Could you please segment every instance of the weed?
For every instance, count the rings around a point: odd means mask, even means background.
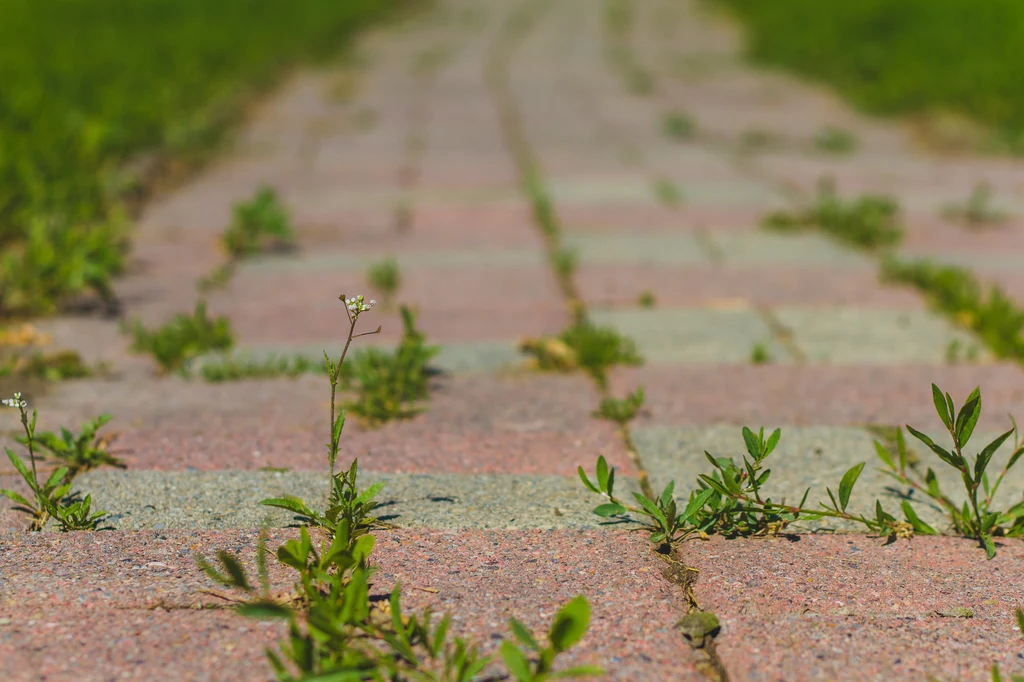
[[[1007,216],[1003,213],[991,207],[992,190],[989,184],[983,182],[976,185],[966,203],[962,205],[951,205],[945,208],[943,212],[944,217],[954,222],[962,223],[969,228],[979,228],[999,224],[1005,221]]]
[[[237,258],[254,254],[266,249],[269,242],[274,241],[278,246],[289,247],[294,243],[294,236],[287,213],[273,189],[266,187],[261,187],[253,198],[246,202],[238,202],[233,209],[233,221],[223,236],[223,243],[229,255],[233,258]]]
[[[1024,453],[1024,448],[1016,436],[1012,454],[994,482],[990,484],[987,468],[994,454],[1010,436],[1016,434],[1016,425],[985,446],[975,457],[971,466],[963,453],[981,414],[981,394],[977,388],[970,394],[958,413],[955,409],[952,397],[932,384],[934,406],[952,439],[953,449],[948,450],[938,445],[928,436],[908,425],[907,430],[931,450],[944,462],[959,471],[969,499],[960,506],[942,492],[936,477],[931,468],[922,476],[914,469],[908,468],[902,429],[897,432],[895,455],[876,440],[876,452],[886,468],[882,470],[901,484],[925,495],[939,505],[948,514],[954,529],[960,535],[976,539],[986,550],[989,560],[996,554],[993,536],[1024,537],[1024,500],[1002,512],[992,511],[992,501],[1004,477]],[[909,502],[904,501],[903,510],[909,522],[919,534],[936,534],[937,531],[918,519]],[[979,499],[979,490],[985,495]]]
[[[179,314],[164,326],[154,331],[147,330],[138,319],[130,330],[134,338],[132,350],[138,352],[148,352],[157,360],[163,372],[180,371],[187,373],[189,364],[192,359],[208,351],[225,351],[231,348],[234,341],[229,320],[222,315],[212,321],[207,315],[205,302],[198,301],[193,315]],[[123,325],[121,330],[128,331],[127,325]]]
[[[947,346],[945,353],[945,359],[948,364],[957,364],[962,360],[968,363],[972,363],[978,360],[979,348],[974,344],[969,345],[965,350],[963,342],[959,339],[952,339]]]
[[[643,308],[649,309],[655,307],[656,303],[656,299],[654,293],[648,290],[643,292],[638,296],[637,305]]]
[[[243,379],[255,379],[285,376],[293,378],[306,373],[322,373],[327,371],[322,362],[312,360],[300,354],[289,356],[270,356],[262,360],[240,357],[225,357],[203,362],[199,369],[200,375],[207,381],[213,383]],[[346,371],[351,365],[346,365]],[[351,379],[350,375],[344,378]]]
[[[751,129],[743,132],[740,137],[739,144],[741,152],[754,152],[780,146],[784,141],[778,134],[763,130],[757,129]]]
[[[659,201],[668,206],[675,206],[681,204],[683,199],[683,194],[679,187],[669,180],[662,178],[655,181],[653,188],[656,197]]]
[[[570,281],[578,268],[579,260],[579,254],[578,249],[566,247],[562,247],[553,251],[550,256],[552,265],[556,274],[560,281]]]
[[[54,353],[31,351],[26,353],[0,354],[0,377],[13,376],[24,378],[33,378],[56,382],[68,379],[84,378],[94,375],[94,368],[87,365],[75,350],[62,350]]]
[[[889,197],[869,195],[862,196],[852,201],[846,202],[837,197],[832,181],[824,180],[819,183],[818,197],[814,204],[798,212],[776,212],[765,217],[762,223],[765,228],[785,232],[803,231],[814,226],[839,240],[858,248],[872,251],[894,247],[902,240],[904,230],[897,224],[899,209],[895,201]]]
[[[751,350],[750,359],[751,363],[759,365],[770,363],[773,359],[767,344],[763,342],[755,344]]]
[[[593,412],[593,416],[611,421],[623,428],[637,416],[645,400],[644,388],[640,386],[634,392],[623,399],[618,399],[607,397],[601,399],[599,409]]]
[[[40,483],[37,472],[35,446],[37,439],[35,432],[38,412],[34,409],[30,423],[25,409],[27,405],[19,393],[15,393],[13,399],[4,399],[1,404],[19,409],[26,437],[18,440],[28,447],[30,466],[26,465],[10,448],[5,448],[8,458],[32,492],[32,501],[13,490],[0,489],[0,494],[12,500],[17,506],[13,509],[29,514],[32,518],[31,531],[41,531],[52,517],[64,531],[93,530],[105,516],[105,512],[91,510],[91,495],[81,499],[76,495],[69,494],[72,483],[72,467],[62,466],[55,469],[44,482]],[[58,441],[54,435],[46,432],[43,444],[60,458],[71,463],[76,470],[105,462],[103,456],[88,446],[95,429],[110,418],[106,415],[86,424],[86,432],[76,439],[68,430],[63,430],[65,443]]]
[[[567,371],[582,369],[592,376],[601,388],[607,387],[607,370],[614,365],[641,365],[643,361],[636,348],[635,342],[612,328],[601,327],[584,318],[573,323],[556,338],[526,339],[520,343],[520,350],[533,356],[536,367],[542,370]]]
[[[996,356],[1024,361],[1024,311],[996,285],[991,286],[987,297],[983,296],[981,285],[970,271],[956,266],[938,264],[928,260],[904,261],[891,257],[883,261],[882,276],[884,280],[913,285],[924,294],[935,308],[943,312],[962,326],[975,332]]]
[[[638,65],[633,64],[626,68],[626,79],[628,90],[634,94],[643,96],[653,94],[656,88],[656,83],[652,74]]]
[[[386,302],[390,302],[396,295],[401,284],[401,277],[397,260],[393,258],[388,258],[372,264],[367,271],[367,283],[374,290],[380,293]]]
[[[236,265],[233,259],[217,267],[208,275],[200,278],[196,284],[197,290],[201,293],[207,293],[216,289],[223,288],[231,279],[234,275],[236,270]]]
[[[1024,609],[1017,608],[1014,615],[1016,624],[1014,629],[1024,636]],[[991,678],[992,682],[1002,682],[1002,678],[997,665],[993,665],[991,672]],[[1024,675],[1012,675],[1009,682],[1024,682]]]
[[[696,133],[696,124],[694,119],[689,115],[683,112],[677,111],[673,111],[664,118],[662,128],[664,134],[668,137],[677,140],[687,140],[693,138]]]
[[[858,148],[858,141],[855,135],[845,130],[831,126],[827,126],[820,131],[815,137],[813,143],[816,149],[830,154],[845,155],[853,153]]]
[[[378,425],[390,420],[408,418],[422,411],[418,403],[428,397],[429,362],[440,351],[439,347],[426,345],[424,335],[416,329],[414,313],[405,305],[400,310],[403,321],[403,334],[395,351],[390,354],[375,348],[365,350],[354,360],[352,373],[357,386],[357,398],[346,403],[346,409],[364,420],[367,424]]]
[[[110,438],[97,436],[96,431],[112,419],[111,415],[104,414],[83,423],[81,433],[77,436],[62,426],[60,438],[53,432],[33,433],[32,438],[36,444],[47,450],[68,469],[68,477],[73,478],[82,472],[104,465],[125,468],[124,463],[108,451]],[[17,437],[16,440],[23,445],[29,446],[29,438]]]
[[[196,558],[200,567],[213,581],[242,593],[235,610],[250,617],[287,620],[289,636],[266,655],[279,681],[303,679],[418,679],[451,682],[469,682],[492,661],[479,655],[479,647],[461,638],[448,639],[451,618],[447,615],[434,627],[429,607],[420,615],[402,614],[400,584],[395,585],[385,606],[369,598],[369,579],[376,570],[368,561],[376,540],[370,531],[387,525],[371,516],[382,482],[360,492],[357,483],[357,459],[348,470],[334,473],[346,411],[335,416],[339,373],[354,337],[357,318],[373,306],[361,297],[343,297],[351,324],[345,346],[337,364],[324,353],[331,387],[331,439],[328,447],[329,483],[328,507],[323,511],[314,510],[302,500],[291,496],[264,500],[263,504],[292,511],[303,524],[298,539],[289,540],[277,549],[276,559],[298,573],[292,596],[276,597],[271,594],[266,562],[265,535],[261,535],[257,550],[258,587],[251,582],[238,559],[227,551],[218,552],[219,569],[200,556]],[[547,636],[549,646],[542,647],[524,625],[513,619],[509,624],[513,634],[527,652],[508,640],[499,649],[508,670],[518,680],[536,682],[553,677],[575,677],[604,674],[600,668],[580,667],[552,674],[554,659],[580,640],[589,627],[590,606],[582,596],[568,602],[556,615]],[[325,537],[318,550],[307,527],[319,528]]]
[[[34,218],[27,227],[23,239],[5,245],[0,264],[0,312],[9,315],[50,315],[71,301],[73,297],[89,292],[100,298],[108,310],[115,310],[117,303],[111,286],[111,277],[122,272],[127,245],[123,222],[114,220],[88,227],[75,227],[70,222],[53,219]]]

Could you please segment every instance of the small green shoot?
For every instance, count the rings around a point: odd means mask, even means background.
[[[551,261],[557,277],[561,280],[571,280],[577,270],[579,262],[579,253],[578,249],[567,247],[563,247],[556,250],[551,253]]]
[[[992,194],[992,188],[987,182],[981,182],[976,185],[966,203],[962,205],[950,205],[944,209],[943,216],[951,221],[962,224],[969,228],[974,229],[1001,224],[1006,221],[1007,215],[993,208],[991,204]]]
[[[234,259],[258,253],[266,249],[271,242],[280,247],[291,247],[294,242],[294,236],[287,213],[274,190],[268,187],[261,187],[250,201],[237,203],[233,210],[234,215],[232,223],[223,235],[223,244],[228,254]]]
[[[643,360],[636,348],[635,342],[612,328],[601,327],[584,318],[573,323],[556,338],[526,339],[520,342],[520,350],[532,357],[533,365],[540,370],[551,371],[570,371],[581,369],[591,375],[602,389],[607,386],[607,372],[612,366],[621,365],[633,366],[642,364]]]
[[[676,206],[682,203],[683,199],[683,194],[679,187],[669,180],[660,178],[654,182],[653,188],[656,198],[663,204],[667,206]]]
[[[81,432],[77,436],[69,430],[62,427],[60,436],[52,432],[32,433],[35,444],[49,451],[52,457],[60,461],[63,466],[67,467],[69,478],[73,478],[80,473],[105,465],[125,469],[123,461],[111,454],[107,448],[112,438],[96,436],[96,431],[112,419],[112,415],[104,414],[83,423]],[[16,441],[23,445],[30,446],[29,437],[16,437]]]
[[[767,343],[759,342],[752,347],[750,358],[751,363],[756,365],[767,364],[773,361],[773,359]]]
[[[175,371],[187,373],[189,369],[189,363],[196,357],[210,351],[227,351],[233,346],[234,340],[229,320],[222,315],[212,321],[207,315],[205,302],[199,301],[196,305],[193,315],[179,314],[163,326],[153,331],[148,330],[137,319],[131,329],[134,338],[132,351],[150,353],[158,363],[163,373]],[[127,331],[128,326],[122,326],[122,330]]]
[[[564,605],[554,617],[548,635],[548,646],[542,647],[524,625],[515,619],[509,620],[509,626],[515,637],[526,650],[535,654],[535,658],[531,661],[521,647],[506,639],[500,647],[500,652],[507,668],[518,682],[540,682],[554,678],[579,677],[603,675],[605,670],[594,666],[581,666],[554,673],[553,668],[554,659],[580,641],[589,627],[590,608],[586,599],[581,594]]]
[[[372,264],[367,271],[367,284],[375,291],[379,292],[386,306],[390,306],[401,285],[401,276],[397,260],[393,257]]]
[[[614,422],[623,428],[637,416],[645,401],[645,395],[643,386],[639,386],[634,392],[623,399],[617,399],[608,397],[602,398],[598,410],[592,412],[593,416]]]
[[[637,299],[637,305],[642,308],[649,309],[654,308],[656,304],[656,299],[655,295],[652,291],[646,290],[639,295]]]
[[[684,112],[674,111],[667,115],[664,119],[662,127],[663,133],[670,138],[679,141],[683,141],[691,139],[696,135],[696,124],[693,118]]]
[[[843,129],[831,126],[825,126],[815,137],[813,143],[815,148],[825,153],[837,155],[846,155],[854,153],[858,146],[858,141],[855,135]]]
[[[1024,454],[1024,447],[1017,436],[1016,425],[989,443],[969,462],[963,452],[981,415],[981,393],[977,388],[970,394],[959,411],[955,410],[952,397],[932,384],[933,403],[952,440],[953,448],[948,450],[935,443],[930,437],[908,425],[907,430],[932,451],[944,462],[958,471],[965,486],[968,500],[959,505],[943,492],[931,467],[923,476],[916,469],[907,467],[906,450],[901,430],[897,432],[897,445],[895,454],[876,441],[876,451],[884,466],[883,471],[900,483],[928,497],[946,512],[956,533],[962,536],[976,539],[991,559],[996,555],[994,536],[1024,537],[1024,500],[1003,511],[992,510],[992,502],[1005,476]],[[994,481],[990,481],[987,469],[994,454],[1013,435],[1014,444],[1007,462]],[[921,534],[936,534],[936,530],[919,520],[909,503],[905,501],[903,507],[908,522]]]

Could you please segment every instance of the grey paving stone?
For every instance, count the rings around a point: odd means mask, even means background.
[[[731,180],[727,182],[713,182],[703,183],[689,182],[679,187],[684,197],[684,205],[692,205],[763,206],[766,211],[783,208],[786,204],[784,198],[770,186],[739,180]]]
[[[770,329],[754,310],[677,309],[624,310],[593,310],[592,317],[596,323],[613,327],[634,340],[646,361],[653,364],[666,363],[701,362],[738,363],[750,362],[751,352],[756,344],[765,344],[773,358],[783,361],[789,358],[787,351],[774,340]]]
[[[76,490],[92,495],[94,508],[108,511],[107,525],[123,530],[174,528],[201,528],[214,529],[259,527],[266,520],[274,527],[292,524],[293,514],[258,504],[261,499],[291,494],[322,510],[325,504],[327,472],[295,471],[284,472],[202,471],[132,471],[98,470],[83,475],[76,480]],[[436,529],[562,529],[566,528],[597,529],[604,521],[591,512],[602,499],[584,488],[578,478],[535,475],[414,475],[360,471],[358,484],[362,490],[379,481],[385,482],[375,515],[400,526]],[[618,483],[627,497],[630,490],[639,490],[634,481],[623,479]]]
[[[949,251],[941,253],[925,252],[916,253],[906,252],[904,255],[920,258],[926,258],[937,263],[962,267],[975,271],[996,270],[1024,271],[1024,254],[1016,253],[988,252],[962,252]]]
[[[835,492],[844,473],[859,462],[867,463],[854,489],[849,509],[853,513],[873,514],[875,499],[880,500],[886,510],[901,519],[897,482],[884,473],[873,444],[876,437],[864,429],[826,426],[794,427],[782,425],[780,443],[764,464],[772,472],[763,494],[777,501],[799,502],[805,490],[810,487],[807,506],[814,507],[828,499],[826,486]],[[676,496],[683,500],[696,488],[699,474],[711,474],[712,468],[705,455],[705,451],[717,457],[731,457],[739,464],[745,449],[740,426],[719,425],[707,427],[670,428],[666,427],[640,427],[633,430],[634,441],[656,492],[660,492],[669,481],[674,480]],[[944,492],[958,504],[967,499],[959,474],[921,444],[906,434],[909,448],[919,457],[923,468],[932,467]],[[994,502],[1000,508],[1006,508],[1021,500],[1024,489],[1024,468],[1007,475]],[[948,521],[940,510],[916,494],[914,506],[920,518],[942,532],[948,530]],[[829,519],[801,523],[800,528],[862,530],[864,526]],[[997,434],[977,434],[971,440],[965,453],[972,464],[975,454]],[[998,474],[1012,451],[1012,437],[994,457],[990,470]],[[950,446],[948,435],[925,430],[936,442],[945,447]],[[748,424],[755,431],[764,425],[766,437],[779,425]]]
[[[743,232],[720,232],[711,234],[712,241],[720,250],[726,262],[747,264],[786,265],[817,267],[852,267],[877,268],[874,260],[838,245],[824,236],[813,234],[783,235],[760,231]]]
[[[420,267],[437,268],[478,267],[482,265],[501,267],[544,264],[547,258],[542,250],[462,251],[425,251],[394,254],[382,253],[322,252],[283,256],[263,256],[247,259],[238,266],[240,271],[268,273],[306,272],[320,270],[365,270],[382,259],[394,257],[401,270]]]
[[[797,345],[811,362],[886,364],[884,363],[944,363],[951,342],[959,341],[964,349],[975,345],[979,348],[979,361],[988,358],[988,354],[970,334],[957,329],[944,319],[928,312],[847,308],[833,309],[782,308],[773,311],[779,322],[791,331]]]
[[[650,203],[654,201],[650,183],[643,177],[634,176],[632,177],[595,178],[572,178],[560,179],[556,177],[550,177],[546,179],[547,190],[553,200],[559,204],[572,203],[589,203],[602,204],[610,202],[625,202]]]
[[[709,255],[694,235],[686,233],[662,233],[640,234],[612,233],[567,233],[562,240],[566,247],[578,249],[581,262],[622,264],[633,263],[706,264],[711,262]]]

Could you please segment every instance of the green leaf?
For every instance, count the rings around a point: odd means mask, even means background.
[[[780,440],[781,436],[781,428],[776,428],[770,436],[767,442],[765,449],[765,457],[767,457],[775,448]]]
[[[508,624],[514,635],[522,644],[535,651],[539,651],[541,647],[536,641],[531,633],[522,623],[515,619],[510,619]]]
[[[616,503],[606,503],[601,505],[600,505],[593,510],[593,513],[599,516],[607,518],[616,515],[625,514],[628,510],[623,505]]]
[[[906,519],[913,527],[916,533],[923,535],[938,535],[937,531],[929,525],[922,521],[917,515],[915,510],[905,499],[902,503],[902,509]]]
[[[691,498],[685,509],[678,517],[677,522],[684,523],[694,515],[698,511],[704,507],[707,502],[715,493],[715,489],[709,488]]]
[[[730,493],[723,483],[709,476],[700,473],[699,478],[711,489],[726,497],[731,497]]]
[[[11,449],[5,447],[9,460],[22,477],[30,486],[33,490],[37,490],[38,485],[33,475],[29,469]]]
[[[598,458],[596,473],[598,486],[602,492],[607,491],[608,471],[607,463],[603,455]]]
[[[67,474],[69,469],[66,467],[60,467],[53,471],[44,485],[45,490],[53,489],[64,479]],[[63,495],[59,496],[63,498]]]
[[[844,475],[839,486],[839,501],[841,506],[841,510],[845,512],[847,506],[854,486],[866,463],[862,462],[847,471]]]
[[[980,538],[987,554],[987,559],[991,560],[997,554],[992,535],[988,533],[983,533]]]
[[[0,494],[25,507],[31,509],[35,506],[15,491],[4,489],[0,489]]]
[[[300,499],[294,496],[288,495],[282,497],[265,499],[260,502],[261,505],[270,506],[285,509],[310,518],[316,518],[316,513],[312,510]]]
[[[385,482],[381,481],[373,484],[361,493],[354,501],[354,505],[360,505],[370,500],[378,494],[385,486]]]
[[[957,417],[956,422],[956,432],[957,441],[962,449],[967,443],[974,430],[981,413],[981,406],[980,387],[977,387],[969,396]]]
[[[992,457],[998,449],[1006,441],[1008,437],[1014,433],[1013,428],[995,439],[984,448],[977,456],[975,462],[975,481],[984,474],[986,468]]]
[[[578,466],[578,473],[581,480],[586,488],[595,493],[600,493],[597,487],[596,487],[591,483],[586,475],[584,470],[582,466]]]
[[[945,462],[951,466],[958,469],[962,469],[966,468],[966,464],[961,456],[947,451],[936,444],[926,435],[907,425],[908,431],[926,445]]]
[[[289,619],[293,616],[293,612],[285,606],[269,601],[258,601],[239,605],[236,610],[241,615],[258,619]]]
[[[756,460],[760,458],[761,454],[761,445],[758,438],[748,427],[744,426],[742,429],[742,434],[748,453]]]
[[[562,671],[551,673],[548,677],[555,678],[579,677],[604,675],[605,671],[602,667],[585,665],[571,668]]]
[[[895,465],[890,453],[877,439],[874,443],[875,449],[878,456],[886,466],[895,471]]]
[[[905,471],[907,466],[908,455],[905,438],[903,434],[903,429],[897,426],[896,435],[896,442],[900,468],[899,470],[901,473]]]
[[[1012,453],[1005,467],[1006,470],[1008,470],[1014,466],[1024,453],[1024,445]]]
[[[952,408],[948,406],[942,392],[934,382],[932,388],[933,402],[939,416],[946,428],[952,431],[953,427]]]
[[[521,682],[529,682],[532,678],[529,667],[529,663],[525,655],[512,643],[508,641],[503,641],[500,650],[501,657],[509,671],[515,678]]]
[[[588,628],[590,619],[590,609],[589,604],[583,595],[579,595],[564,605],[554,618],[548,637],[556,653],[565,651],[581,640]]]
[[[634,492],[633,496],[650,515],[661,523],[662,527],[667,527],[668,524],[663,512],[650,500],[646,496]]]
[[[217,555],[223,564],[228,576],[231,578],[232,585],[248,592],[253,589],[249,583],[243,569],[235,556],[225,550],[221,550]]]
[[[659,500],[661,507],[664,508],[668,506],[669,502],[673,499],[674,485],[674,480],[671,480],[667,485],[664,490]]]

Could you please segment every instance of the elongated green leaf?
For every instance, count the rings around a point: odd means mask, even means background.
[[[599,458],[597,463],[596,472],[597,481],[599,489],[603,492],[607,491],[608,469],[607,463],[602,454]]]
[[[846,472],[841,480],[838,493],[842,511],[845,511],[848,505],[852,490],[859,476],[864,468],[865,463],[861,462],[850,469]]]
[[[981,410],[981,404],[980,387],[976,387],[965,402],[958,415],[956,421],[956,436],[961,448],[966,446],[974,430],[980,416]]]
[[[781,428],[776,428],[769,437],[765,449],[765,457],[773,452],[780,440],[781,436]]]
[[[635,492],[634,491],[633,496],[649,514],[660,522],[663,528],[667,526],[667,520],[661,510],[650,500],[643,495]]]
[[[615,471],[614,467],[610,470],[609,474],[606,488],[605,492],[610,498],[613,494],[615,479]]]
[[[282,497],[265,499],[260,502],[261,505],[270,506],[285,509],[310,518],[316,518],[316,514],[300,499],[293,496],[287,495]]]
[[[580,641],[588,629],[590,618],[590,610],[589,603],[583,595],[579,595],[564,605],[556,615],[553,621],[548,637],[556,653],[565,651]]]
[[[992,457],[1002,444],[1013,434],[1012,428],[998,437],[986,446],[977,456],[975,462],[975,480],[981,477],[984,473]]]
[[[947,429],[953,430],[952,408],[948,406],[941,390],[933,382],[932,387],[933,402],[940,418]]]
[[[605,518],[613,516],[627,513],[627,509],[623,505],[616,503],[606,503],[596,507],[593,511],[594,514]]]
[[[663,508],[668,506],[669,502],[673,499],[674,485],[675,485],[674,480],[670,480],[659,499],[660,504]]]
[[[60,483],[66,476],[69,470],[67,467],[60,467],[53,471],[44,485],[44,489],[52,489]]]
[[[9,448],[5,448],[8,457],[12,464],[22,477],[30,486],[34,490],[36,490],[38,486],[37,482],[29,469],[15,453]]]
[[[590,676],[605,675],[605,669],[596,666],[582,665],[552,673],[548,677],[555,678],[569,678]]]
[[[364,503],[374,498],[385,486],[385,482],[381,481],[373,484],[365,490],[355,499],[354,504],[359,505]]]
[[[954,453],[947,451],[933,442],[928,436],[907,425],[908,431],[927,446],[945,462],[951,466],[958,469],[965,469],[966,465],[962,457]]]
[[[590,482],[582,466],[578,466],[578,473],[580,478],[582,482],[586,488],[595,493],[600,493],[597,487],[595,487],[593,483]]]
[[[529,662],[525,655],[511,642],[504,640],[500,648],[500,653],[503,660],[510,673],[520,682],[530,682],[532,678],[529,667]]]
[[[540,651],[541,647],[527,628],[522,623],[515,619],[510,619],[508,624],[514,635],[521,643],[530,649],[536,651]]]
[[[1010,457],[1005,467],[1006,471],[1013,467],[1016,463],[1024,454],[1024,445],[1013,452]]]
[[[730,494],[727,488],[719,481],[709,476],[700,473],[699,477],[709,488],[714,490],[724,496],[728,497]]]
[[[249,583],[243,569],[235,556],[226,550],[222,550],[218,553],[218,557],[221,561],[228,575],[232,581],[232,585],[248,592],[253,589]]]
[[[891,469],[895,470],[895,464],[889,452],[877,439],[874,443],[875,449],[878,456],[885,465]]]
[[[707,502],[715,493],[715,489],[708,488],[695,496],[691,499],[682,513],[678,518],[678,523],[684,523],[688,520],[698,511],[704,507]]]
[[[289,619],[293,616],[293,612],[288,607],[269,601],[259,601],[239,605],[236,610],[241,615],[263,620],[276,619]]]
[[[906,519],[913,527],[916,533],[923,535],[938,535],[937,531],[929,525],[922,521],[917,515],[915,510],[905,499],[902,503],[902,509]]]
[[[761,448],[758,437],[747,427],[745,425],[742,429],[742,436],[744,440],[747,451],[755,460],[759,459],[761,454]]]
[[[993,538],[989,533],[982,533],[980,539],[986,551],[987,559],[991,560],[996,554],[996,550]]]
[[[0,494],[25,507],[31,509],[35,506],[22,496],[14,491],[5,489],[0,489]]]
[[[901,427],[897,427],[896,434],[896,439],[897,451],[899,460],[900,472],[905,472],[908,461],[908,455],[906,441]]]

